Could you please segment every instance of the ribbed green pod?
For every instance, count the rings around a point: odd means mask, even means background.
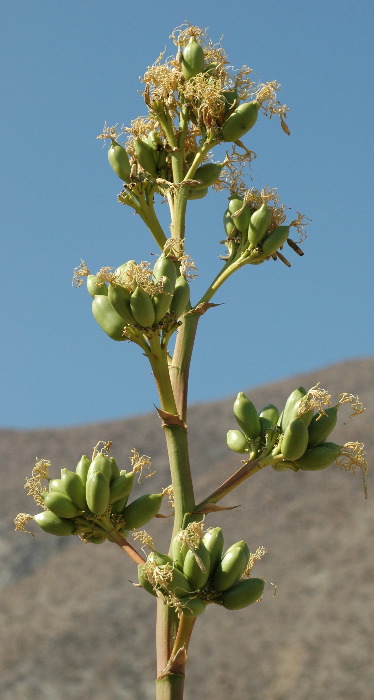
[[[110,463],[111,467],[111,481],[118,478],[121,474],[120,470],[114,457],[109,457],[108,459]]]
[[[116,141],[113,138],[108,151],[108,159],[111,166],[114,171],[123,182],[130,183],[130,177],[131,167],[128,155],[125,149]]]
[[[188,551],[188,545],[184,542],[180,542],[182,541],[175,536],[172,543],[172,558],[176,566],[181,570],[183,570],[184,559]]]
[[[182,316],[190,300],[190,289],[188,281],[185,276],[182,275],[177,278],[174,293],[171,301],[170,308],[170,312],[174,313],[174,314],[177,319]]]
[[[49,492],[57,492],[64,493],[66,496],[65,487],[61,479],[51,479],[49,482],[48,486],[49,488]]]
[[[238,453],[243,454],[248,452],[248,439],[241,431],[234,429],[227,431],[227,444],[230,449]]]
[[[65,469],[61,469],[61,481],[64,487],[66,495],[70,498],[73,503],[81,510],[85,510],[87,506],[85,494],[85,485],[82,480],[80,476],[76,473],[64,468]]]
[[[197,168],[195,175],[193,177],[194,180],[200,181],[200,184],[194,185],[192,189],[204,189],[216,183],[220,176],[221,172],[223,168],[223,163],[213,163],[205,163]]]
[[[301,386],[291,392],[291,393],[287,399],[285,406],[282,413],[280,417],[280,423],[283,433],[290,421],[290,416],[295,404],[302,398],[307,394],[306,389]]]
[[[222,593],[221,600],[223,607],[229,610],[236,610],[245,608],[257,601],[262,597],[265,583],[262,579],[256,578],[251,578],[240,581],[230,588]]]
[[[202,614],[205,610],[206,606],[206,601],[199,597],[186,597],[181,599],[181,602],[183,606],[183,614],[189,617],[196,617]]]
[[[134,479],[134,472],[129,472],[129,473],[121,475],[111,481],[110,486],[110,503],[113,503],[129,495],[133,487]]]
[[[234,237],[237,230],[236,225],[234,221],[228,208],[227,208],[224,213],[223,218],[223,224],[225,232],[228,238],[230,238]]]
[[[81,479],[84,484],[86,483],[88,470],[92,460],[86,455],[82,455],[82,456],[78,462],[75,470],[78,475],[79,475]]]
[[[268,230],[272,216],[271,211],[266,203],[263,203],[261,207],[254,212],[251,216],[248,228],[248,242],[252,248],[258,245],[262,241]]]
[[[159,323],[165,316],[169,311],[173,293],[173,285],[167,276],[163,276],[160,280],[163,285],[163,291],[156,294],[152,296],[152,301],[154,306],[155,314],[155,324]]]
[[[156,158],[154,149],[146,142],[140,138],[136,138],[134,144],[134,148],[138,162],[144,170],[152,176],[155,177],[157,173],[156,162]]]
[[[304,401],[304,396],[297,401],[290,410],[288,420],[289,424],[290,423],[297,418],[298,418],[308,427],[313,417],[315,409],[311,408],[307,411],[301,412],[303,406],[302,402]]]
[[[203,588],[206,584],[209,578],[211,569],[210,568],[210,555],[203,541],[201,540],[197,548],[193,550],[188,550],[184,559],[183,568],[183,572],[189,581],[193,589],[196,590]]]
[[[248,438],[255,439],[260,436],[261,428],[258,414],[254,405],[243,392],[239,392],[233,406],[234,414],[238,424]]]
[[[326,442],[306,450],[302,457],[296,461],[296,465],[302,470],[309,471],[317,471],[326,468],[336,461],[341,451],[342,447],[334,443]]]
[[[145,524],[159,513],[162,501],[163,494],[159,493],[160,494],[145,494],[141,496],[127,505],[122,514],[125,521],[125,526],[127,530],[133,530],[138,528]]]
[[[263,417],[268,419],[271,423],[274,427],[277,423],[279,416],[279,412],[276,406],[272,404],[268,404],[260,411],[259,416],[259,417]]]
[[[50,511],[56,515],[61,518],[73,518],[77,516],[81,511],[72,501],[67,495],[63,493],[58,491],[47,493],[43,500],[45,505]]]
[[[152,585],[143,575],[144,565],[140,564],[142,565],[138,565],[138,581],[141,586],[148,592],[152,595],[156,597],[156,593]]]
[[[108,298],[112,306],[120,317],[122,318],[124,326],[126,324],[135,325],[136,323],[130,307],[130,300],[131,294],[125,287],[111,282],[108,289]]]
[[[293,461],[298,459],[303,455],[307,448],[309,435],[307,426],[305,424],[299,417],[289,423],[284,433],[281,444],[281,453],[285,460]]]
[[[289,236],[289,226],[281,225],[273,230],[262,242],[262,253],[264,257],[269,257],[272,255],[285,243]]]
[[[221,130],[222,139],[227,142],[234,142],[241,138],[253,127],[257,120],[260,104],[256,101],[245,103],[243,103],[237,107],[224,123]]]
[[[138,286],[137,287],[130,297],[130,306],[131,312],[137,324],[138,324],[144,327],[152,327],[155,321],[155,310],[150,296],[142,287]]]
[[[106,296],[108,293],[108,288],[104,281],[95,275],[88,275],[86,280],[87,289],[92,298],[96,295],[102,295]]]
[[[224,98],[225,104],[225,115],[239,100],[239,96],[238,92],[236,88],[234,88],[230,90],[226,90],[222,92],[222,97]]]
[[[162,254],[159,257],[154,264],[152,273],[153,275],[153,279],[157,282],[163,277],[167,277],[170,281],[172,285],[172,291],[174,291],[175,286],[177,278],[177,270],[176,266],[170,258]]]
[[[190,187],[188,190],[187,195],[187,199],[190,200],[198,200],[203,198],[208,194],[209,188],[207,187],[202,187],[196,188]]]
[[[125,324],[124,320],[115,310],[111,304],[107,296],[101,295],[97,295],[93,298],[92,305],[92,312],[96,321],[104,332],[112,339],[118,341],[123,341],[127,339],[122,335]]]
[[[188,80],[191,78],[204,71],[205,64],[204,51],[201,45],[197,41],[195,37],[191,37],[187,45],[184,49],[181,56],[182,66],[182,72],[185,79]]]
[[[161,568],[166,565],[171,572],[171,578],[166,578],[164,584],[162,587],[179,598],[185,596],[192,591],[191,585],[185,575],[174,564],[170,556],[154,551],[148,556],[147,561],[156,564],[154,565]]]
[[[100,516],[104,515],[108,507],[109,503],[110,492],[108,479],[106,477],[102,472],[96,471],[88,474],[86,485],[86,497],[89,510],[95,515]]]
[[[100,472],[104,474],[109,484],[112,477],[112,466],[109,458],[108,458],[101,452],[99,452],[92,461],[88,469],[87,478],[95,472]]]
[[[203,542],[206,548],[210,555],[210,564],[211,572],[214,572],[216,568],[222,557],[223,550],[224,544],[224,538],[223,533],[221,527],[212,527],[207,530],[203,538]]]
[[[216,568],[212,577],[212,584],[215,590],[220,591],[224,591],[230,588],[241,578],[248,564],[250,554],[248,547],[244,541],[241,541],[231,546],[226,552]]]
[[[49,511],[44,511],[35,515],[33,519],[38,524],[41,529],[50,534],[61,536],[67,536],[72,535],[75,529],[73,521],[69,519],[65,519],[58,516],[48,510]]]
[[[252,210],[246,205],[241,213],[237,216],[232,216],[243,207],[244,200],[235,196],[230,199],[228,208],[235,226],[242,234],[247,234],[248,228],[252,213]]]
[[[324,414],[316,414],[312,419],[309,425],[308,430],[309,433],[308,448],[314,447],[325,441],[337,423],[337,417],[339,405],[338,405],[324,409]]]

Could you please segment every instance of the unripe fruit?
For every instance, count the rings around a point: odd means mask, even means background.
[[[129,495],[133,487],[134,479],[134,472],[128,472],[130,473],[120,475],[110,483],[110,503],[113,503]]]
[[[92,312],[95,319],[105,333],[114,340],[119,341],[123,341],[127,339],[122,335],[125,324],[124,320],[115,310],[111,304],[107,296],[101,295],[96,295],[93,300],[92,305]]]
[[[170,308],[170,312],[174,313],[174,314],[177,319],[182,316],[190,300],[190,289],[188,281],[185,276],[182,275],[177,278],[174,293],[171,301]]]
[[[299,469],[307,471],[316,471],[321,470],[331,465],[338,457],[341,451],[342,447],[334,443],[326,442],[327,443],[322,443],[315,447],[306,450],[302,457],[296,461],[296,465]]]
[[[61,481],[64,487],[66,495],[70,498],[73,503],[81,510],[85,510],[87,506],[85,495],[85,485],[82,480],[78,474],[67,469],[61,469]]]
[[[300,386],[292,392],[287,399],[285,406],[282,413],[280,417],[280,423],[283,433],[288,425],[290,421],[290,416],[294,406],[298,401],[306,395],[306,390],[304,387]]]
[[[50,511],[56,515],[61,518],[73,518],[77,516],[81,511],[72,501],[68,496],[60,492],[56,491],[55,492],[47,493],[43,500],[44,500],[44,504]]]
[[[101,472],[95,470],[93,473],[89,473],[86,484],[86,497],[89,510],[95,515],[100,516],[104,515],[108,507],[110,494],[108,478]]]
[[[221,130],[222,139],[225,141],[233,142],[239,139],[253,127],[257,120],[260,105],[256,100],[248,103],[243,103],[237,107],[224,123]]]
[[[136,322],[143,327],[152,327],[155,321],[155,310],[150,296],[142,287],[138,286],[132,294],[130,298],[130,308]]]
[[[109,484],[112,477],[112,466],[110,460],[101,452],[99,452],[92,461],[88,470],[87,478],[95,472],[100,472],[104,474]]]
[[[206,602],[202,598],[196,597],[188,597],[180,599],[183,606],[183,614],[188,617],[196,617],[202,614],[206,607]]]
[[[176,266],[170,258],[162,254],[156,261],[153,268],[153,279],[157,282],[163,277],[167,277],[170,281],[172,285],[172,291],[174,291],[175,286],[177,278],[177,270]]]
[[[281,225],[273,230],[262,242],[262,253],[264,257],[269,257],[275,253],[285,242],[289,236],[289,226]]]
[[[92,298],[96,295],[102,295],[106,296],[108,293],[108,288],[104,281],[95,275],[88,275],[86,281],[87,289]]]
[[[195,190],[203,189],[212,185],[217,182],[220,176],[221,172],[223,168],[223,163],[206,163],[197,168],[195,175],[193,177],[194,180],[200,181],[200,184],[194,185],[192,189],[197,189]]]
[[[230,588],[222,593],[221,600],[223,607],[229,610],[235,610],[242,609],[257,601],[262,597],[265,583],[262,579],[255,578],[251,578],[240,581]]]
[[[157,173],[155,152],[151,146],[140,138],[136,138],[134,144],[134,148],[138,162],[144,170],[152,176],[155,177]]]
[[[338,405],[324,409],[324,414],[317,414],[313,417],[308,429],[309,435],[308,448],[314,447],[325,441],[330,433],[331,433],[337,422]]]
[[[39,526],[43,530],[48,533],[59,536],[67,536],[73,534],[75,528],[72,520],[61,518],[48,510],[37,514],[34,516],[34,520]]]
[[[143,575],[144,565],[139,565],[138,568],[138,581],[141,586],[148,592],[152,595],[156,597],[156,593],[152,585]]]
[[[125,526],[127,530],[133,530],[139,528],[153,518],[159,512],[162,502],[163,494],[145,494],[130,503],[124,510],[122,514],[125,521]]]
[[[248,228],[248,242],[252,248],[258,245],[262,241],[268,230],[272,216],[271,211],[266,203],[263,203],[261,207],[254,212],[251,217]]]
[[[82,480],[82,481],[85,485],[87,478],[87,474],[91,463],[91,459],[86,455],[82,455],[82,456],[77,465],[75,470]]]
[[[130,301],[131,294],[125,287],[111,282],[108,289],[108,298],[112,306],[123,321],[123,324],[135,325],[136,322],[131,312]]]
[[[208,187],[204,187],[194,188],[192,187],[188,189],[187,198],[189,200],[196,200],[204,198],[208,193],[209,189]]]
[[[233,545],[229,548],[216,568],[212,578],[212,584],[215,590],[220,591],[224,591],[230,588],[240,579],[245,570],[249,560],[249,549],[245,542],[241,541]]]
[[[303,455],[307,448],[309,435],[307,427],[303,421],[299,418],[296,418],[288,425],[283,436],[281,444],[281,453],[285,460],[293,461],[296,460]]]
[[[243,210],[238,216],[232,216],[232,219],[235,226],[242,234],[247,234],[248,228],[252,213],[252,211],[246,204]],[[230,199],[228,210],[233,215],[243,207],[244,201],[240,198],[234,197]]]
[[[224,539],[222,529],[219,527],[208,528],[203,538],[203,542],[206,548],[210,555],[210,565],[211,571],[214,571],[221,559],[223,550],[224,543]]]
[[[181,59],[182,63],[182,72],[185,79],[188,80],[191,78],[204,71],[205,63],[204,52],[202,46],[197,41],[195,37],[191,37],[186,47],[184,48]]]
[[[254,405],[243,392],[239,392],[233,406],[234,414],[238,424],[245,434],[250,439],[255,439],[260,436],[261,428],[258,414]]]
[[[152,297],[152,301],[154,306],[155,314],[155,324],[159,323],[165,316],[169,311],[171,303],[173,292],[173,286],[170,280],[165,276],[161,278],[163,286],[163,291],[156,294]]]
[[[183,565],[183,572],[189,581],[193,589],[196,590],[203,588],[209,579],[210,571],[210,555],[203,542],[201,540],[197,548],[193,550],[189,550],[186,554]]]
[[[277,408],[277,407],[272,404],[267,404],[260,412],[258,416],[263,417],[268,419],[272,425],[276,426],[279,416],[279,412]]]
[[[223,216],[223,223],[225,232],[228,238],[230,238],[234,237],[237,230],[235,222],[231,215],[229,209],[226,209]]]
[[[248,452],[248,440],[244,434],[241,431],[232,429],[227,432],[227,444],[230,449],[238,453],[244,454],[244,453]]]
[[[130,183],[130,178],[131,166],[126,150],[118,143],[113,138],[108,151],[108,159],[110,164],[114,171],[123,182]]]

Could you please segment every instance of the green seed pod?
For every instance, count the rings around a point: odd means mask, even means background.
[[[80,477],[77,473],[64,468],[65,469],[61,469],[61,481],[64,487],[66,495],[70,498],[73,503],[81,510],[87,509],[87,505],[85,495],[85,485]]]
[[[265,438],[266,437],[266,433],[274,427],[274,424],[267,418],[260,416],[259,418],[260,422],[261,432],[261,438]]]
[[[299,469],[307,471],[316,471],[321,470],[331,465],[338,457],[341,451],[342,447],[334,443],[326,442],[327,443],[322,443],[315,447],[306,450],[302,457],[297,460],[296,464]]]
[[[220,561],[222,557],[224,543],[224,539],[222,529],[219,527],[208,528],[203,538],[203,542],[206,548],[210,555],[210,567],[212,573],[215,570]]]
[[[152,176],[155,177],[157,173],[155,152],[151,146],[140,138],[137,138],[134,143],[134,148],[138,162],[144,170]]]
[[[170,281],[172,285],[172,291],[174,291],[175,286],[177,278],[177,270],[176,266],[170,258],[162,254],[156,261],[153,268],[153,278],[155,282],[159,281],[163,277],[167,277]]]
[[[155,321],[155,310],[150,296],[142,287],[138,286],[132,294],[130,298],[130,306],[132,314],[138,324],[144,327],[152,327]]]
[[[268,419],[272,425],[276,426],[279,416],[279,412],[277,408],[277,407],[272,404],[268,404],[260,411],[259,416]]]
[[[171,579],[165,579],[165,584],[161,587],[178,597],[182,597],[191,592],[192,592],[192,587],[185,575],[174,564],[171,558],[166,555],[153,551],[148,557],[147,561],[156,564],[154,565],[161,569],[166,565],[171,572]]]
[[[229,239],[233,238],[236,234],[237,230],[236,225],[233,218],[232,217],[230,212],[229,209],[226,209],[223,216],[223,221],[224,229],[226,234]]]
[[[220,591],[225,591],[232,587],[241,577],[245,570],[249,560],[249,552],[248,547],[243,547],[244,542],[241,542],[231,546],[215,569],[212,579],[212,584],[215,590]]]
[[[125,521],[125,526],[127,530],[133,530],[138,528],[145,524],[158,514],[161,506],[163,495],[162,493],[158,494],[145,494],[130,503],[124,510],[122,514]]]
[[[250,219],[248,230],[248,242],[252,248],[256,247],[261,242],[268,230],[272,215],[270,210],[266,203],[263,203],[262,206],[253,213]]]
[[[223,168],[223,163],[205,163],[199,167],[197,169],[193,178],[195,180],[200,181],[200,184],[194,185],[192,189],[203,189],[212,185],[216,183],[220,176],[221,172]]]
[[[86,281],[87,289],[92,298],[96,295],[108,295],[108,288],[104,281],[95,275],[88,275]]]
[[[337,423],[337,417],[339,405],[338,405],[325,409],[324,414],[316,414],[311,421],[308,428],[309,435],[308,448],[312,448],[325,441]]]
[[[114,171],[123,182],[130,183],[130,177],[131,167],[128,155],[126,151],[119,143],[112,139],[112,141],[108,151],[108,159],[111,166]]]
[[[235,610],[242,609],[257,601],[262,597],[265,583],[262,579],[256,578],[251,578],[240,581],[230,588],[222,593],[221,599],[223,607],[229,610]]]
[[[170,308],[170,312],[174,313],[174,314],[177,319],[181,317],[185,311],[188,304],[190,300],[190,289],[188,281],[186,277],[182,275],[177,278],[174,293],[171,301]]]
[[[154,306],[155,314],[155,324],[159,323],[165,316],[169,311],[173,293],[174,288],[172,283],[167,276],[163,276],[160,281],[162,282],[163,286],[163,292],[157,293],[152,297],[152,301]]]
[[[308,427],[313,417],[314,413],[314,409],[312,408],[304,412],[299,412],[302,407],[303,397],[297,401],[290,410],[288,421],[289,421],[289,425],[294,419],[298,418]]]
[[[99,534],[97,535],[93,535],[86,537],[85,536],[85,541],[89,543],[100,544],[105,542],[107,538],[106,539],[106,535],[102,534],[103,535]]]
[[[109,484],[112,477],[112,466],[109,458],[108,458],[101,452],[99,452],[92,461],[90,466],[88,470],[87,478],[97,471],[103,473]]]
[[[237,107],[224,123],[221,130],[222,139],[227,142],[233,142],[240,139],[253,127],[257,120],[260,104],[256,101],[245,103],[243,103]]]
[[[189,617],[196,617],[202,614],[205,610],[206,606],[206,601],[199,597],[186,597],[181,599],[181,602],[183,606],[183,614]]]
[[[119,476],[111,482],[110,487],[110,503],[113,503],[129,495],[133,487],[134,479],[134,472],[128,472],[130,473],[123,474]]]
[[[121,473],[114,457],[108,457],[109,461],[111,465],[111,481],[118,478],[119,477]]]
[[[187,199],[190,200],[196,200],[204,198],[208,193],[209,189],[210,188],[206,187],[193,188],[192,187],[188,189],[187,195]]]
[[[217,77],[216,76],[217,66],[218,68],[219,63],[216,61],[209,63],[204,69],[203,72],[209,76]]]
[[[242,234],[247,234],[248,230],[249,223],[252,215],[252,210],[246,205],[243,210],[238,216],[234,216],[235,212],[239,211],[243,206],[244,200],[235,196],[230,199],[228,208],[235,226]]]
[[[58,492],[62,493],[66,495],[65,488],[63,483],[61,479],[53,479],[51,480],[50,480],[48,485],[49,487],[49,492]]]
[[[281,444],[281,452],[284,459],[291,461],[297,460],[299,458],[303,455],[307,448],[309,436],[308,430],[305,424],[300,418],[296,418],[288,425],[284,433]]]
[[[88,474],[86,485],[86,497],[89,510],[95,515],[100,516],[104,515],[109,505],[110,491],[108,479],[101,471],[95,471]]]
[[[73,518],[77,516],[81,511],[72,501],[67,495],[61,492],[56,491],[49,493],[47,493],[43,500],[44,500],[44,504],[50,511],[56,515],[61,518]]]
[[[153,150],[158,151],[161,146],[162,146],[162,140],[159,134],[156,130],[153,130],[148,133],[147,138],[148,145],[151,146]]]
[[[239,96],[238,92],[236,88],[230,90],[226,90],[222,92],[222,97],[224,98],[225,104],[225,114],[231,109],[235,106],[236,106],[239,101]]]
[[[136,323],[131,311],[130,302],[131,293],[124,287],[110,282],[108,290],[108,298],[112,306],[125,324],[135,325]]]
[[[115,501],[112,505],[111,511],[114,515],[122,513],[122,512],[125,508],[127,504],[129,496],[129,494],[128,494],[122,498]]]
[[[273,230],[262,242],[262,253],[264,257],[269,257],[275,253],[285,242],[289,236],[289,226],[281,225]]]
[[[141,586],[148,592],[152,595],[156,597],[156,593],[152,585],[143,575],[144,565],[139,565],[138,568],[138,581]]]
[[[65,519],[58,516],[48,510],[37,514],[34,517],[34,521],[38,524],[41,529],[50,534],[61,536],[73,535],[75,529],[74,524],[71,519]]]
[[[77,465],[75,470],[82,480],[84,484],[86,483],[88,470],[91,463],[91,459],[86,455],[82,455],[82,456]]]
[[[195,37],[191,37],[187,45],[184,49],[181,57],[182,65],[182,72],[185,79],[188,80],[191,78],[204,71],[205,65],[204,51],[201,45],[197,42]]]
[[[183,572],[189,581],[193,589],[196,590],[203,588],[206,584],[210,575],[210,555],[202,540],[201,540],[196,550],[189,550],[186,554],[183,566]]]
[[[101,295],[96,295],[93,300],[92,305],[92,312],[95,319],[104,332],[111,338],[117,341],[123,341],[127,339],[122,335],[125,324],[124,320],[115,310],[111,304],[107,296]]]
[[[234,414],[238,424],[245,434],[250,439],[255,439],[260,436],[261,428],[258,414],[253,403],[247,398],[243,392],[239,392],[233,406]]]
[[[227,432],[227,444],[230,449],[238,453],[244,454],[244,453],[248,452],[249,447],[248,446],[248,440],[246,436],[242,432],[238,430],[232,429]]]
[[[302,398],[307,394],[305,387],[300,386],[292,392],[287,399],[284,409],[281,415],[280,423],[283,433],[288,425],[290,421],[290,416],[295,404]]]
[[[182,571],[183,571],[184,558],[189,550],[187,544],[179,539],[178,540],[178,536],[174,536],[172,544],[172,558],[175,565]]]

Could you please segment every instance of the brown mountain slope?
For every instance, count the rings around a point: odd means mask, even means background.
[[[233,614],[211,605],[196,626],[189,655],[186,700],[224,700],[229,697],[238,700],[370,700],[373,694],[373,577],[372,534],[374,530],[373,497],[369,476],[369,500],[364,500],[360,476],[353,477],[334,467],[319,473],[277,473],[267,468],[225,499],[224,505],[242,504],[240,508],[207,518],[207,525],[222,524],[227,545],[238,539],[246,539],[252,551],[261,544],[270,552],[257,566],[256,574],[277,584],[277,594],[269,584],[262,603]],[[157,474],[142,487],[153,491],[169,482],[165,450],[158,417],[152,414],[122,421],[60,430],[0,431],[2,521],[1,616],[1,697],[5,700],[100,700],[147,700],[153,698],[154,656],[154,599],[130,585],[136,574],[134,566],[115,545],[89,546],[74,538],[57,538],[40,533],[34,538],[13,531],[12,519],[18,511],[36,511],[23,489],[24,478],[29,474],[36,456],[51,459],[56,474],[61,467],[74,465],[82,452],[89,451],[98,440],[113,440],[113,456],[126,468],[131,447],[150,455]],[[344,442],[350,439],[364,440],[371,464],[373,455],[374,358],[343,363],[250,391],[257,408],[271,401],[281,406],[290,391],[301,383],[309,388],[318,381],[334,395],[342,390],[358,393],[368,408],[363,416],[334,431],[334,441]],[[203,498],[241,463],[225,446],[225,431],[234,426],[231,397],[223,402],[194,405],[190,411],[191,455],[198,499]],[[148,528],[160,548],[166,545],[169,521],[154,521]]]

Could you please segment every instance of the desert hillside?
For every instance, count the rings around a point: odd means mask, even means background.
[[[185,700],[372,700],[374,684],[373,655],[374,575],[373,542],[374,522],[372,477],[368,480],[369,498],[365,501],[360,474],[343,473],[336,465],[318,473],[278,473],[266,468],[228,496],[221,504],[241,507],[206,518],[207,526],[221,524],[227,545],[244,538],[253,552],[261,544],[269,551],[254,571],[268,582],[262,602],[247,609],[230,613],[212,604],[198,621],[191,641]],[[121,468],[129,468],[129,452],[134,446],[140,453],[150,455],[156,474],[137,488],[155,492],[169,483],[164,438],[156,412],[124,420],[62,429],[0,430],[1,476],[1,648],[0,697],[5,700],[152,700],[154,696],[154,599],[130,583],[136,579],[136,568],[117,547],[107,542],[100,546],[85,545],[75,537],[59,538],[37,532],[35,537],[14,531],[13,518],[19,512],[37,512],[31,499],[22,487],[37,458],[50,458],[56,477],[61,467],[74,467],[82,453],[90,453],[98,440],[113,440],[112,452]],[[282,407],[290,391],[301,384],[308,388],[318,382],[334,396],[343,391],[358,394],[368,408],[361,417],[347,421],[349,412],[342,409],[340,423],[332,435],[335,442],[364,441],[371,466],[374,458],[374,358],[346,362],[247,391],[258,408],[270,402]],[[188,424],[197,500],[201,500],[240,466],[240,456],[228,450],[224,440],[228,429],[235,426],[232,412],[233,396],[222,401],[191,406]],[[153,521],[148,528],[160,549],[165,549],[171,522],[166,519]]]

